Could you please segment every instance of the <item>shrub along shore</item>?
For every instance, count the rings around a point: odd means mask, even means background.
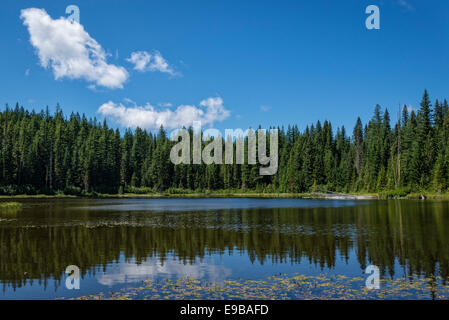
[[[15,199],[39,199],[92,198],[96,199],[107,198],[146,198],[150,199],[171,198],[261,198],[274,199],[278,198],[293,199],[318,199],[341,200],[348,200],[401,199],[408,199],[412,200],[416,199],[423,200],[449,200],[449,193],[416,192],[412,193],[404,193],[400,191],[396,191],[380,193],[353,193],[349,194],[335,193],[312,192],[308,193],[261,193],[253,192],[231,191],[227,190],[208,192],[198,192],[186,190],[184,192],[170,193],[166,192],[158,193],[138,193],[140,192],[117,194],[91,193],[82,193],[75,195],[59,193],[54,194],[20,195],[0,195],[0,206],[2,200]]]

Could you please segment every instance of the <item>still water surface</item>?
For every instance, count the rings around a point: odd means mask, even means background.
[[[287,274],[301,273],[306,275],[337,274],[355,277],[365,276],[364,269],[371,264],[379,266],[383,278],[400,278],[412,275],[449,277],[449,202],[401,200],[377,201],[282,199],[234,199],[125,199],[23,200],[23,209],[0,211],[0,299],[40,299],[69,298],[94,293],[115,291],[128,286],[133,286],[146,279],[172,279],[192,277],[205,281],[221,281],[229,279],[260,279],[280,273]],[[70,265],[79,265],[82,275],[80,290],[67,290],[65,268]]]

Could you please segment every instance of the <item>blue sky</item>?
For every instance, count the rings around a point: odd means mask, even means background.
[[[153,125],[156,120],[142,117],[157,117],[171,126],[196,117],[218,129],[297,124],[302,128],[317,120],[329,119],[335,127],[343,125],[351,131],[358,115],[365,122],[369,119],[376,104],[389,108],[395,120],[399,102],[417,108],[424,89],[428,89],[432,99],[449,97],[449,1],[384,0],[380,1],[347,0],[343,1],[169,1],[61,1],[18,1],[6,0],[0,9],[0,31],[2,42],[0,53],[0,103],[14,105],[17,101],[26,108],[39,110],[48,105],[52,111],[58,101],[67,115],[73,110],[103,119],[105,114],[114,126],[123,127],[125,123]],[[72,3],[80,8],[80,23],[85,33],[81,34],[95,40],[106,55],[101,59],[101,68],[88,66],[77,73],[72,70],[59,70],[59,78],[55,72],[55,61],[65,63],[63,54],[73,55],[69,41],[63,51],[54,38],[51,44],[41,30],[57,30],[56,20],[66,16],[65,9]],[[380,30],[367,30],[365,26],[365,8],[372,3],[380,8]],[[38,8],[51,19],[49,29],[45,29],[32,13],[21,17],[21,9]],[[145,52],[150,58],[141,70],[136,70],[130,55]],[[106,70],[118,77],[110,84],[108,75],[101,74]],[[48,60],[45,69],[38,51]],[[29,42],[33,32],[36,44]]]

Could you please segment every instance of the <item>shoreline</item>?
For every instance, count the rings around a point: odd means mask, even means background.
[[[124,194],[108,194],[86,195],[15,195],[11,196],[5,195],[0,195],[0,200],[17,200],[21,199],[25,200],[30,199],[127,199],[125,198],[133,199],[133,198],[137,199],[141,198],[146,199],[157,199],[194,198],[198,199],[203,198],[249,198],[272,199],[317,199],[340,200],[370,200],[381,199],[380,195],[376,194],[346,194],[334,193],[330,194],[322,193],[196,193],[174,194],[166,194],[162,193],[154,194],[138,194],[126,193]]]
[[[66,195],[62,194],[56,195],[47,195],[43,194],[33,195],[0,195],[0,201],[5,200],[24,199],[22,200],[33,199],[127,199],[137,199],[141,198],[146,199],[160,199],[193,198],[197,199],[206,198],[249,198],[272,199],[317,199],[340,200],[368,200],[379,199],[379,194],[353,194],[331,193],[311,192],[313,193],[181,193],[177,194],[163,193],[158,193],[138,194],[134,193],[114,194],[75,195]]]
[[[174,194],[166,193],[136,194],[132,193],[116,194],[73,195],[46,195],[42,194],[34,195],[0,195],[0,201],[15,200],[50,199],[172,199],[181,198],[186,199],[190,198],[194,199],[209,198],[244,198],[267,199],[304,199],[337,200],[384,200],[393,199],[416,200],[449,200],[449,193],[438,194],[432,193],[411,193],[404,196],[400,196],[394,197],[386,196],[380,193],[354,194],[332,193],[313,192],[311,193],[184,193]]]

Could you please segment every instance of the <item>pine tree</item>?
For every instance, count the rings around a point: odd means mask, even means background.
[[[279,128],[279,172],[273,176],[259,176],[260,164],[248,164],[248,138],[245,139],[245,163],[241,164],[233,164],[219,165],[215,164],[173,165],[169,159],[170,151],[174,143],[169,140],[163,127],[155,134],[139,128],[125,130],[123,134],[108,127],[106,121],[101,122],[72,113],[67,120],[58,104],[55,113],[51,115],[48,108],[38,113],[27,111],[17,103],[13,110],[7,106],[0,114],[0,194],[72,192],[79,194],[83,192],[144,192],[149,190],[160,191],[179,189],[200,191],[226,189],[254,190],[260,192],[306,192],[322,190],[351,192],[363,190],[374,191],[389,190],[400,187],[407,187],[411,190],[429,190],[444,191],[448,189],[449,179],[449,109],[447,100],[437,100],[432,111],[429,95],[425,90],[418,114],[404,106],[399,120],[392,130],[390,124],[390,116],[386,108],[382,115],[380,105],[376,106],[373,116],[364,128],[359,117],[352,132],[352,139],[347,138],[345,127],[337,128],[335,136],[330,121],[317,122],[301,132],[296,125]],[[193,129],[189,128],[190,135],[193,142]]]

